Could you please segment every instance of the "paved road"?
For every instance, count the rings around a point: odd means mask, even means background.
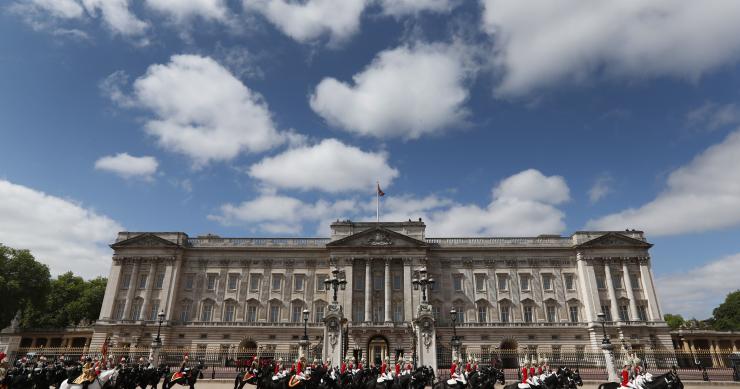
[[[740,382],[736,383],[726,383],[716,382],[706,383],[684,382],[684,389],[740,389]],[[233,381],[230,382],[226,380],[209,380],[198,380],[196,387],[198,389],[233,389]],[[582,389],[590,389],[597,388],[597,384],[585,383]],[[244,389],[255,389],[255,387],[250,385],[245,385]],[[186,387],[178,387],[182,389],[186,389]],[[497,388],[501,388],[501,386],[497,386]]]

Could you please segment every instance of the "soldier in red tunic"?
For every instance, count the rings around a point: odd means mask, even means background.
[[[524,365],[521,370],[521,383],[524,384],[528,384],[528,374],[529,368],[528,370],[529,364],[529,362],[525,360],[524,363]]]
[[[341,365],[340,366],[340,374],[345,374],[347,369],[347,365],[345,361],[342,361]]]
[[[625,362],[623,364],[623,368],[621,372],[621,387],[625,388],[629,387],[629,378],[630,374],[629,369],[629,363]]]
[[[457,377],[457,370],[458,366],[457,363],[457,359],[454,359],[452,362],[450,369],[450,379],[455,378],[456,375]]]
[[[398,377],[400,376],[401,370],[402,360],[400,356],[396,362],[395,367],[395,376]]]

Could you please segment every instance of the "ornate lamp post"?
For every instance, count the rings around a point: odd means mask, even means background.
[[[603,336],[601,347],[604,354],[605,360],[605,366],[609,377],[609,381],[616,382],[618,379],[614,358],[614,354],[613,351],[614,347],[611,343],[607,335],[605,327],[606,319],[606,315],[602,312],[597,314],[598,319],[601,323]]]
[[[459,358],[459,350],[461,342],[456,333],[456,323],[458,314],[457,310],[453,307],[450,312],[452,324],[453,332],[453,336],[451,341],[451,345],[453,350],[453,359]]]
[[[307,330],[307,323],[309,319],[309,311],[306,309],[304,309],[302,313],[303,317],[304,325],[304,331],[303,340],[307,342],[308,341]]]
[[[347,281],[344,279],[339,279],[339,269],[335,267],[332,271],[332,278],[325,280],[325,285],[327,289],[333,289],[333,302],[336,303],[337,301],[337,289],[345,290]]]
[[[422,267],[419,272],[419,278],[415,278],[411,281],[414,287],[414,290],[418,290],[421,286],[422,294],[422,304],[427,304],[427,288],[431,287],[436,281],[431,277],[427,277],[427,271],[425,267]]]
[[[163,344],[162,343],[160,335],[161,335],[161,327],[163,323],[165,318],[165,314],[163,310],[161,310],[158,314],[158,328],[157,335],[155,339],[155,342],[159,345]]]
[[[605,328],[606,319],[606,315],[602,312],[597,314],[597,316],[602,326],[603,337],[602,342],[603,345],[611,344],[609,337],[607,335]]]

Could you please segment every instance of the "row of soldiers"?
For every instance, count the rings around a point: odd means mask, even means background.
[[[549,376],[553,373],[548,361],[547,358],[540,358],[536,361],[533,357],[531,361],[527,359],[524,360],[523,366],[520,371],[521,378],[520,387],[533,385],[538,387]]]
[[[468,376],[474,371],[478,371],[478,360],[474,355],[470,355],[464,367],[458,357],[454,357],[450,368],[450,378],[448,381],[448,385],[453,385],[458,382],[466,386]]]
[[[620,374],[620,383],[621,387],[625,388],[642,389],[646,382],[652,381],[652,375],[646,371],[640,358],[633,354],[627,356],[623,362]]]

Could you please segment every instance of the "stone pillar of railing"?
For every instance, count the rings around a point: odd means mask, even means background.
[[[616,368],[614,350],[614,346],[610,343],[602,343],[601,348],[604,355],[605,361],[605,366],[607,371],[608,377],[608,381],[613,382],[618,382],[618,376]]]

